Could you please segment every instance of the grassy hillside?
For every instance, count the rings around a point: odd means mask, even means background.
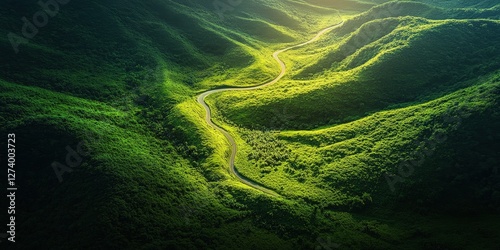
[[[277,189],[282,187],[283,192],[320,202],[331,202],[325,206],[349,205],[349,198],[361,202],[363,193],[379,189],[390,191],[383,174],[387,172],[396,173],[399,162],[418,160],[413,158],[412,152],[425,149],[431,145],[424,145],[439,132],[440,136],[450,138],[443,142],[435,143],[430,150],[448,150],[451,146],[449,140],[457,141],[454,137],[461,137],[467,134],[482,133],[491,134],[492,138],[488,138],[491,148],[499,148],[495,143],[496,131],[472,131],[470,124],[493,128],[498,122],[497,112],[498,73],[488,78],[477,81],[475,85],[449,94],[434,100],[388,111],[380,112],[350,123],[308,131],[267,132],[266,137],[271,143],[255,143],[262,137],[259,132],[247,131],[243,137],[253,148],[247,152],[251,164],[244,164],[245,154],[242,152],[240,168],[242,172],[255,178],[259,178]],[[454,167],[453,161],[458,161],[457,152],[443,153],[431,152],[439,157],[446,158],[450,168]],[[280,152],[279,148],[287,154],[279,153],[282,158],[271,157],[269,162],[261,161],[270,152]],[[430,156],[425,156],[425,167],[435,169],[431,163],[435,160]],[[331,191],[331,195],[325,195],[320,192],[308,193],[315,188]],[[290,182],[301,187],[302,192],[298,192],[298,187],[286,187]],[[485,169],[492,170],[497,159],[493,161]],[[358,198],[352,195],[358,192]],[[342,196],[339,191],[347,193]],[[478,139],[482,136],[471,136]],[[259,153],[256,158],[251,157]],[[445,167],[441,166],[443,172]]]
[[[33,17],[43,9],[36,1],[1,1],[0,6],[0,104],[0,136],[16,133],[17,234],[15,246],[0,238],[1,249],[141,249],[492,249],[499,245],[497,225],[500,201],[498,182],[499,70],[499,7],[495,1],[442,1],[395,1],[251,0],[247,1],[155,0],[142,2],[126,0],[71,1],[48,14],[46,24]],[[235,137],[239,149],[235,167],[245,176],[280,193],[273,197],[240,183],[227,170],[228,144],[224,136],[204,123],[205,112],[196,102],[196,96],[205,90],[227,86],[250,86],[268,81],[280,73],[271,53],[311,38],[320,30],[343,19],[345,23],[313,44],[281,54],[288,68],[286,77],[274,85],[258,90],[219,94],[208,97],[216,121]],[[7,224],[7,216],[1,216],[0,222]],[[8,207],[6,198],[1,206]]]
[[[498,21],[481,20],[467,21],[431,21],[427,19],[408,17],[378,19],[362,25],[359,29],[339,40],[337,47],[325,56],[324,52],[301,50],[302,56],[298,56],[288,65],[296,71],[301,72],[289,79],[263,90],[225,94],[217,100],[217,104],[225,117],[241,126],[247,127],[286,128],[310,128],[328,124],[334,124],[352,120],[373,112],[410,102],[432,98],[437,95],[463,87],[462,82],[468,79],[473,79],[498,69],[498,60],[500,53],[496,45],[500,28]],[[267,117],[270,112],[285,110],[292,115],[285,124],[276,127],[272,120]],[[324,60],[309,66],[301,66],[306,62],[319,57]],[[323,71],[313,71],[319,68]],[[259,93],[255,99],[255,92]]]
[[[242,174],[267,186],[292,199],[303,199],[329,211],[352,211],[405,221],[399,217],[436,214],[450,214],[458,224],[469,225],[459,217],[476,218],[481,213],[496,216],[498,212],[498,158],[495,153],[500,147],[496,142],[498,121],[498,60],[500,56],[497,46],[499,25],[497,8],[483,5],[486,9],[464,9],[465,5],[457,5],[455,10],[416,3],[397,2],[382,5],[347,20],[343,26],[332,31],[331,36],[312,46],[291,51],[283,56],[290,70],[289,77],[270,87],[261,90],[228,92],[216,95],[210,101],[216,108],[218,122],[237,135],[240,148],[236,166]],[[499,233],[484,223],[488,236],[471,236],[465,231],[453,236],[445,236],[448,230],[456,226],[448,220],[439,231],[428,232],[429,243],[417,243],[412,247],[430,249],[437,247],[464,249],[489,248],[496,244],[490,237]],[[387,7],[401,10],[396,14],[387,14]],[[383,237],[379,227],[373,234]],[[399,215],[385,217],[394,212]],[[433,237],[441,237],[434,243]],[[483,240],[470,240],[476,237]]]

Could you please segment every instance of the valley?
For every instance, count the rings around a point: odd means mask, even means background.
[[[34,1],[6,1],[0,3],[0,112],[0,136],[16,134],[16,244],[0,239],[0,247],[10,249],[431,249],[495,249],[500,245],[498,228],[500,197],[499,151],[500,105],[500,4],[496,0],[467,1],[258,0],[236,1],[166,0],[137,1],[123,0],[58,1],[59,8],[28,42],[22,30],[24,20],[31,20],[34,13],[47,11]],[[4,213],[0,221],[10,222]]]

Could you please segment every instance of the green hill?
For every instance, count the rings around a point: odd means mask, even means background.
[[[257,0],[240,1],[166,0],[139,1],[121,0],[57,1],[57,8],[40,6],[48,1],[7,0],[0,3],[0,94],[0,144],[5,150],[7,134],[16,133],[16,245],[0,237],[1,249],[494,249],[499,245],[497,224],[500,201],[498,165],[500,64],[499,6],[496,1],[389,1]],[[240,174],[275,191],[279,196],[267,195],[236,180],[227,169],[229,146],[222,134],[206,125],[204,111],[195,100],[202,91],[229,86],[252,86],[273,79],[279,72],[272,52],[309,40],[320,30],[346,20],[315,43],[280,54],[287,67],[287,75],[276,84],[258,90],[220,93],[207,98],[216,122],[234,136],[238,147],[236,167]],[[0,220],[5,226],[10,218],[5,213]],[[1,207],[8,207],[8,199],[1,199]]]
[[[338,123],[362,117],[366,114],[389,108],[394,105],[405,105],[410,102],[418,102],[463,87],[463,82],[492,72],[498,69],[500,52],[496,47],[500,26],[497,21],[478,20],[474,21],[431,21],[419,18],[389,18],[367,23],[356,32],[341,41],[333,56],[339,60],[331,66],[323,66],[330,71],[311,77],[316,84],[302,85],[303,80],[290,80],[271,88],[261,90],[256,100],[254,92],[228,94],[218,99],[219,108],[226,117],[242,126],[249,127],[259,126],[273,128],[272,120],[266,118],[271,110],[286,110],[294,116],[285,124],[279,124],[288,128],[309,128],[327,124]],[[376,27],[384,27],[369,40],[362,40],[366,33]],[[302,79],[300,74],[295,78]]]

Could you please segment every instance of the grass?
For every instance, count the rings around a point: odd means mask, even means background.
[[[300,72],[269,88],[256,91],[224,93],[217,97],[217,104],[223,115],[238,125],[249,128],[290,129],[303,129],[347,122],[381,110],[387,109],[396,104],[426,100],[428,96],[433,96],[452,91],[462,87],[461,82],[486,74],[498,68],[497,59],[499,55],[492,41],[498,39],[496,30],[499,22],[486,20],[470,21],[433,21],[417,18],[390,18],[363,25],[355,34],[349,35],[340,41],[337,50],[326,55],[314,51],[308,56],[297,56],[291,52],[290,58],[296,58],[291,63],[287,61],[289,68]],[[385,34],[363,43],[357,43],[366,29],[371,30],[373,26],[386,28]],[[286,123],[277,125],[267,115],[285,110],[290,114]],[[331,58],[312,66],[299,66],[298,63],[304,64],[317,58]],[[310,73],[313,67],[330,70]],[[309,54],[310,50],[302,49],[295,53]]]
[[[386,172],[396,171],[388,167],[397,167],[400,161],[413,160],[404,158],[409,157],[417,145],[412,145],[432,137],[433,131],[442,131],[447,134],[455,130],[437,117],[445,117],[450,109],[463,109],[471,113],[480,113],[487,108],[493,108],[495,101],[494,93],[498,90],[498,81],[491,80],[478,86],[471,87],[429,102],[414,105],[389,111],[379,112],[354,122],[319,129],[311,131],[291,131],[275,133],[268,133],[263,137],[259,131],[252,132],[247,136],[250,164],[240,164],[240,171],[254,179],[262,178],[265,184],[277,189],[283,187],[283,193],[291,192],[296,195],[300,193],[302,197],[320,202],[325,197],[329,197],[330,202],[334,204],[346,197],[353,198],[353,190],[358,190],[358,197],[362,198],[363,192],[375,188],[387,189],[383,175]],[[305,190],[313,190],[319,187],[323,191],[328,190],[331,195],[316,194],[312,192],[301,192],[292,187],[299,184],[306,186]],[[270,173],[256,171],[258,167],[269,169]],[[346,193],[342,198],[335,194],[344,189]],[[464,103],[465,107],[453,107],[453,103]],[[259,154],[258,160],[252,160],[252,154]],[[265,138],[268,142],[264,144],[260,142],[259,138]],[[270,162],[262,162],[269,157],[274,160]],[[286,158],[275,157],[274,153],[285,157]],[[296,183],[292,186],[285,187],[289,183]],[[266,146],[265,150],[259,149]],[[278,154],[283,151],[288,153]],[[493,79],[499,79],[496,75]],[[382,158],[376,156],[386,156]]]
[[[245,1],[219,16],[210,1],[144,1],[70,2],[15,55],[5,35],[0,38],[0,134],[16,133],[18,138],[18,183],[20,187],[17,225],[20,242],[15,248],[85,249],[92,248],[154,249],[314,249],[340,246],[349,249],[425,249],[442,248],[487,249],[498,245],[494,223],[499,204],[498,177],[498,88],[498,9],[494,0],[435,6],[431,3],[371,1]],[[231,178],[227,168],[228,144],[223,136],[204,123],[204,111],[194,98],[205,90],[227,86],[249,86],[265,82],[279,74],[276,62],[269,56],[275,51],[303,41],[325,27],[339,22],[339,13],[347,22],[314,44],[281,54],[290,71],[279,83],[259,91],[217,94],[208,99],[217,123],[230,132],[239,145],[236,167],[242,174],[280,193],[281,197],[269,197]],[[39,5],[22,1],[0,3],[0,30],[4,33],[21,31],[21,16],[30,17],[39,10]],[[59,182],[51,166],[54,161],[65,164],[69,149],[82,142],[90,154],[83,156],[80,163]],[[402,163],[419,163],[408,177],[400,168]],[[447,138],[428,153],[437,132]],[[389,8],[403,10],[397,15],[379,16]],[[390,186],[385,176],[405,179]]]

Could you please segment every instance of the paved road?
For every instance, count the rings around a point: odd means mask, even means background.
[[[279,75],[273,80],[269,82],[255,86],[239,88],[235,87],[210,90],[199,95],[197,99],[198,103],[202,105],[206,111],[206,115],[205,119],[208,125],[222,133],[228,140],[231,146],[231,155],[229,159],[229,168],[231,173],[241,182],[249,186],[274,196],[278,196],[277,193],[243,176],[238,172],[234,165],[238,147],[233,137],[225,130],[212,122],[211,109],[205,101],[205,98],[212,94],[227,91],[244,91],[260,89],[278,82],[286,73],[286,64],[279,58],[279,54],[289,50],[304,46],[317,41],[321,36],[335,28],[342,25],[343,21],[340,23],[322,30],[313,38],[309,41],[274,52],[272,56],[278,63],[281,70]]]

